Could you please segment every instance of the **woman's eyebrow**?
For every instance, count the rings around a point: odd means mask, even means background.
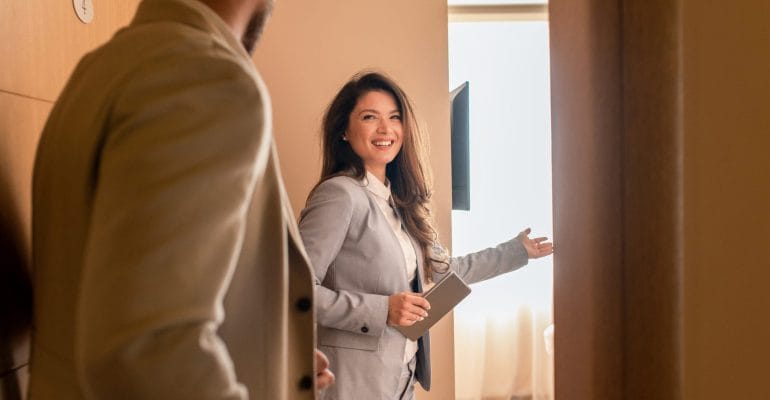
[[[372,113],[379,114],[381,113],[377,110],[373,109],[361,109],[357,114],[359,115],[366,112],[370,112]],[[395,109],[388,112],[386,113],[388,114],[392,114],[396,113],[400,114],[400,111],[397,109]]]

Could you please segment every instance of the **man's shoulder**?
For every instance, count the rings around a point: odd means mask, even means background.
[[[237,53],[218,41],[216,37],[203,31],[173,22],[160,22],[127,27],[119,31],[112,39],[83,58],[73,75],[73,80],[78,83],[88,85],[98,82],[111,93],[125,93],[124,89],[128,87],[145,88],[149,85],[153,87],[179,87],[193,83],[199,84],[203,81],[238,82],[238,86],[255,94],[247,97],[261,98],[255,93],[264,92],[252,63],[246,64]]]
[[[92,53],[95,57],[116,57],[124,60],[129,64],[145,64],[149,62],[161,63],[165,61],[189,58],[204,58],[230,61],[234,64],[238,64],[238,55],[210,33],[179,23],[171,21],[128,26],[117,32],[112,39]]]

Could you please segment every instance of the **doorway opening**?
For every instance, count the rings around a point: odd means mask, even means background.
[[[469,96],[470,210],[452,212],[452,248],[455,255],[467,254],[508,240],[530,226],[534,236],[552,236],[550,93],[548,19],[546,2],[490,0],[449,0],[449,77],[451,90],[468,81]],[[517,271],[475,285],[470,296],[455,309],[455,368],[457,400],[512,399],[545,400],[554,398],[553,361],[552,256],[530,261],[529,265]]]

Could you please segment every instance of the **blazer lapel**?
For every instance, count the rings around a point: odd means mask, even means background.
[[[419,244],[410,234],[409,236],[416,255],[417,261],[417,275],[419,278],[417,284],[417,289],[412,289],[419,293],[423,292],[426,285],[426,280],[424,271],[424,267],[423,254]]]
[[[416,356],[415,376],[425,390],[429,390],[431,382],[430,349],[430,332],[428,331],[418,339],[418,350]],[[415,279],[412,283],[412,290],[417,293],[423,293],[425,285],[423,266],[423,259],[422,252],[417,242],[410,236],[417,258],[417,266],[419,279]]]

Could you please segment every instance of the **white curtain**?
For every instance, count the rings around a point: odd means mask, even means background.
[[[466,80],[470,82],[471,211],[453,211],[453,254],[459,255],[482,249],[512,238],[522,229],[531,226],[534,235],[551,236],[551,173],[548,21],[450,23],[449,31],[450,63],[450,90]],[[455,336],[456,392],[458,400],[553,400],[553,354],[548,352],[545,331],[552,322],[552,258],[533,260],[523,269],[473,286],[473,293],[455,309]]]
[[[455,313],[456,400],[553,400],[553,371],[552,336],[546,335],[546,331],[551,322],[551,311],[540,305],[529,304],[523,299],[513,300],[510,291],[505,292],[489,290],[497,295],[495,302],[507,304],[510,308],[487,313],[479,310],[476,305],[466,306]]]

